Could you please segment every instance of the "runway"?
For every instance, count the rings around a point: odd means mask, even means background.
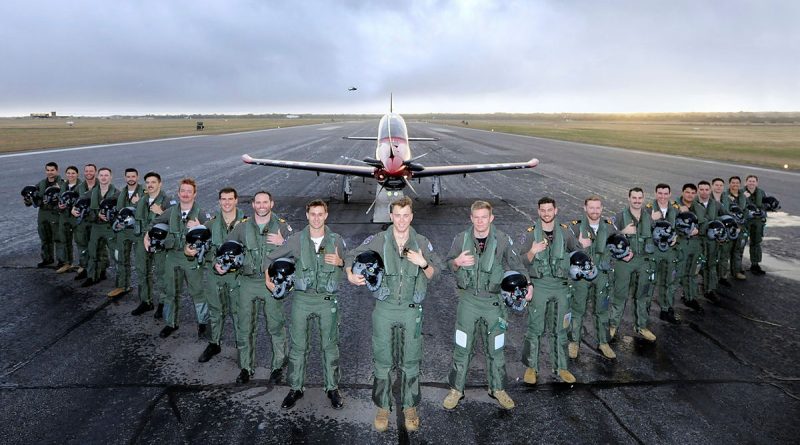
[[[218,189],[231,185],[241,193],[240,208],[252,212],[246,198],[262,188],[274,194],[277,212],[297,230],[305,225],[304,205],[316,197],[330,204],[328,224],[352,248],[380,229],[365,212],[375,196],[375,183],[354,180],[352,202],[343,204],[338,176],[246,165],[239,159],[244,152],[258,158],[344,163],[342,157],[361,158],[374,155],[374,142],[342,140],[343,136],[374,136],[377,121],[364,121],[91,147],[3,157],[5,173],[0,180],[0,204],[8,211],[0,224],[0,300],[4,308],[0,321],[0,435],[6,443],[232,443],[701,443],[791,443],[800,432],[800,366],[796,350],[800,340],[796,293],[800,268],[800,200],[796,194],[800,174],[610,148],[414,122],[409,123],[410,137],[439,137],[437,142],[415,143],[413,156],[431,152],[419,161],[425,165],[541,160],[535,169],[442,178],[442,204],[433,206],[429,181],[414,183],[415,227],[444,256],[455,234],[467,226],[470,203],[486,198],[495,206],[496,226],[517,240],[536,215],[536,200],[545,195],[557,199],[561,222],[581,217],[583,199],[593,193],[603,197],[606,218],[625,206],[628,188],[641,185],[650,201],[656,183],[669,182],[676,197],[683,183],[757,173],[761,187],[781,200],[783,214],[768,225],[764,244],[766,277],[751,276],[721,291],[725,299],[716,305],[703,300],[706,315],[698,315],[675,302],[684,323],[674,326],[658,320],[658,306],[651,307],[651,328],[659,339],[652,345],[634,336],[629,308],[615,344],[618,360],[606,361],[596,350],[591,317],[586,317],[580,356],[569,364],[579,383],[559,384],[548,368],[552,362],[543,343],[541,382],[531,389],[520,382],[525,368],[520,361],[526,316],[512,316],[506,343],[508,391],[518,406],[504,413],[486,393],[485,363],[479,347],[473,360],[465,400],[451,413],[442,409],[452,355],[456,300],[453,274],[445,273],[431,285],[425,305],[421,431],[409,435],[403,428],[399,406],[395,406],[388,433],[372,431],[370,295],[346,283],[340,295],[343,411],[332,411],[324,394],[317,343],[310,356],[305,397],[289,413],[279,408],[288,386],[267,384],[270,347],[260,320],[255,384],[240,386],[232,384],[239,371],[230,320],[223,335],[222,353],[205,365],[196,362],[206,343],[198,339],[187,302],[182,307],[180,330],[166,341],[157,337],[162,326],[148,314],[139,318],[128,315],[138,303],[134,292],[115,302],[106,298],[112,279],[85,290],[69,275],[34,268],[39,259],[35,209],[23,207],[19,189],[44,177],[44,163],[54,160],[62,167],[91,163],[112,168],[119,188],[126,166],[162,174],[165,190],[175,195],[179,178],[190,175],[198,181],[198,200],[206,209],[215,210]]]

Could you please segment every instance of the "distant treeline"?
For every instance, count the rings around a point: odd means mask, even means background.
[[[445,120],[467,121],[471,120],[522,121],[550,121],[555,122],[562,121],[653,122],[712,123],[769,124],[800,124],[800,112],[756,112],[702,113],[696,112],[694,113],[551,113],[503,113],[481,114],[442,114],[406,115],[407,118],[434,120],[438,119]]]

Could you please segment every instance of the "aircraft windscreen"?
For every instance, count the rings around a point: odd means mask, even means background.
[[[407,139],[408,137],[405,122],[399,115],[391,114],[383,117],[381,120],[379,128],[379,138],[381,139],[389,137],[397,137]]]

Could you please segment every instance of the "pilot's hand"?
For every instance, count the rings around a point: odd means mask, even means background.
[[[454,264],[459,267],[468,266],[473,266],[475,263],[475,257],[471,254],[469,250],[461,251],[461,254],[453,260]]]
[[[525,297],[525,300],[529,302],[532,301],[533,297],[533,287],[530,283],[528,286],[528,291]]]
[[[344,262],[338,253],[338,246],[333,254],[324,254],[324,260],[326,264],[333,265],[338,267],[344,265]]]
[[[578,240],[582,248],[586,248],[592,245],[592,240],[589,238],[585,238],[584,239],[583,234],[582,231],[579,235]]]
[[[283,245],[284,241],[284,239],[282,235],[281,235],[279,231],[278,233],[269,233],[267,236],[267,242],[271,244],[278,245]]]
[[[654,210],[651,214],[651,218],[654,222],[655,221],[662,219],[662,214],[660,210]]]
[[[540,242],[534,242],[531,247],[530,252],[534,255],[545,250],[547,248],[548,244],[548,243],[547,239],[545,239]]]
[[[198,251],[192,245],[188,244],[186,244],[184,248],[184,254],[188,257],[194,257],[197,255]]]
[[[630,262],[634,256],[634,254],[632,250],[628,255],[621,259],[625,262]]]
[[[150,238],[148,233],[145,233],[144,237],[143,238],[143,242],[145,250],[145,251],[149,252],[150,250]]]
[[[626,235],[635,234],[636,232],[636,226],[635,226],[632,221],[619,232]]]
[[[353,273],[349,270],[347,270],[347,278],[350,283],[357,286],[365,286],[366,284],[366,280],[363,275],[357,275]]]
[[[134,194],[132,198],[131,199],[131,203],[134,204],[138,203],[139,199],[140,201],[140,196],[135,194]]]
[[[427,261],[424,257],[421,250],[415,251],[409,249],[406,255],[407,259],[412,263],[420,267],[427,265]]]
[[[164,211],[164,210],[159,204],[155,203],[154,202],[151,206],[150,204],[150,211],[157,215],[161,215]]]
[[[186,223],[186,227],[190,229],[197,226],[202,225],[196,217],[195,219],[189,220]]]
[[[70,213],[72,214],[72,216],[76,217],[76,218],[80,216],[80,214],[77,209],[73,207],[73,208]]]
[[[219,263],[215,263],[214,266],[214,268],[219,275],[223,275],[228,272],[226,271],[224,271]]]
[[[265,284],[267,288],[270,292],[274,292],[274,290],[276,286],[271,279],[271,278],[268,273],[266,274],[265,275]]]

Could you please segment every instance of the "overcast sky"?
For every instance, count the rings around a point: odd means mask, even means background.
[[[387,110],[389,93],[394,91],[395,111],[403,113],[442,112],[650,112],[693,111],[800,111],[800,1],[690,0],[415,1],[349,0],[290,0],[286,1],[232,0],[41,1],[13,0],[3,2],[0,26],[0,116],[56,111],[64,115],[90,115],[167,113],[381,113]]]

